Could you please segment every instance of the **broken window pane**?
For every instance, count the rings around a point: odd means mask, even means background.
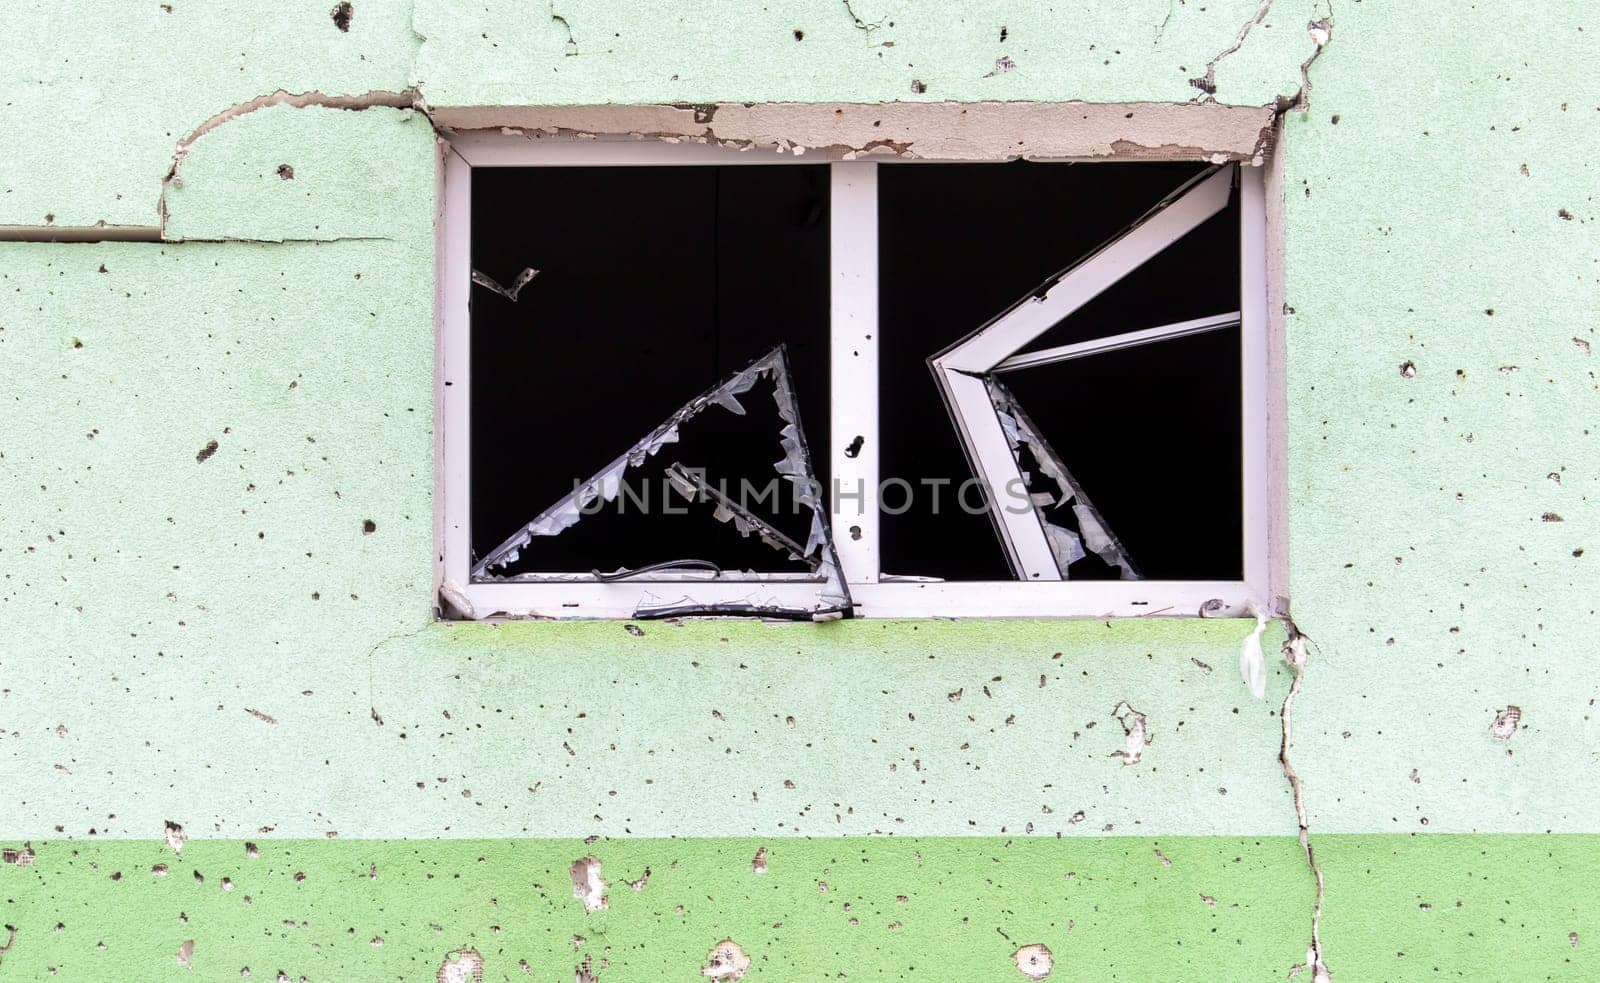
[[[977,394],[1001,419],[1009,465],[1026,486],[1020,507],[1035,506],[1033,536],[1048,547],[1046,576],[1070,579],[1236,579],[1242,575],[1240,364],[1236,318],[1240,303],[1237,193],[1191,231],[1019,349],[1028,353],[1198,318],[1205,333],[983,376]],[[1004,580],[1023,575],[1006,546],[1002,515],[951,507],[953,491],[975,474],[958,427],[929,425],[948,418],[938,385],[922,367],[928,358],[963,340],[1042,289],[1040,285],[1119,237],[1174,191],[1213,172],[1204,165],[1144,164],[1100,165],[1012,164],[880,168],[880,443],[884,478],[900,477],[917,489],[910,509],[882,516],[882,572],[956,580]],[[933,482],[947,490],[937,507],[928,487]],[[1018,417],[1032,438],[1018,440]]]
[[[828,366],[828,173],[825,166],[781,166],[478,169],[474,174],[472,333],[472,530],[475,579],[597,575],[673,583],[769,576],[824,583],[829,604],[847,603],[826,527],[826,454],[811,458],[806,441],[826,447]],[[658,591],[663,609],[679,610],[694,591]]]

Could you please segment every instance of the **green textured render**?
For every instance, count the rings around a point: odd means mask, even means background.
[[[190,841],[179,858],[159,842],[58,842],[38,844],[32,865],[0,869],[0,919],[17,930],[18,946],[3,962],[6,979],[179,979],[178,950],[191,939],[194,977],[311,980],[433,980],[449,954],[471,949],[484,959],[485,979],[567,983],[585,958],[604,983],[697,979],[714,944],[731,937],[753,961],[749,979],[1019,980],[1012,955],[1020,946],[1044,943],[1053,954],[1052,981],[1275,980],[1303,956],[1303,916],[1314,894],[1293,837],[1214,837],[756,839],[349,841],[259,839],[254,857],[239,840]],[[1600,922],[1591,887],[1600,874],[1600,844],[1594,836],[1468,835],[1328,835],[1317,839],[1334,870],[1325,930],[1342,978],[1369,981],[1594,979]],[[599,861],[608,907],[589,912],[572,891],[568,864],[591,855]],[[766,872],[751,869],[759,850]]]
[[[1340,979],[1592,978],[1594,842],[1597,833],[1600,672],[1592,656],[1596,612],[1600,206],[1600,10],[1579,2],[1455,5],[1154,0],[1131,3],[670,3],[357,0],[349,33],[334,27],[325,3],[103,2],[69,5],[22,0],[0,13],[0,228],[10,238],[43,238],[61,227],[166,224],[164,243],[0,244],[0,839],[35,842],[37,864],[0,867],[5,922],[19,929],[0,977],[98,979],[96,923],[123,979],[171,979],[177,944],[195,938],[195,972],[345,978],[431,978],[445,952],[475,943],[499,980],[525,955],[548,979],[571,978],[571,935],[611,919],[612,979],[693,978],[718,937],[737,937],[764,977],[1013,978],[1011,942],[1049,941],[1060,978],[1186,978],[1213,964],[1220,979],[1280,977],[1306,950],[1312,880],[1292,842],[1297,818],[1277,758],[1285,671],[1253,702],[1234,670],[1242,623],[1201,621],[648,625],[432,624],[434,130],[418,110],[272,107],[238,115],[198,137],[162,193],[181,142],[230,109],[270,93],[411,93],[422,107],[740,101],[1190,101],[1211,62],[1218,102],[1262,106],[1311,86],[1272,150],[1283,174],[1291,602],[1313,644],[1292,748],[1328,886],[1326,957]],[[822,870],[865,851],[883,859],[861,888],[880,924],[859,941],[823,931]],[[651,865],[651,885],[585,918],[564,883],[565,865],[591,848],[630,878]],[[1139,765],[1123,767],[1114,706],[1124,699],[1147,715],[1154,739]],[[191,835],[181,866],[157,845],[170,819]],[[1521,707],[1521,729],[1498,741],[1488,725],[1504,706]],[[756,840],[774,857],[769,881],[745,881]],[[887,914],[895,893],[926,902],[928,919]],[[1063,870],[1101,870],[1086,907]],[[940,874],[915,874],[905,857],[938,848]],[[358,878],[372,863],[412,871],[402,883]],[[488,891],[523,912],[497,921],[481,907]],[[1306,25],[1331,16],[1331,40],[1319,52]],[[252,876],[266,878],[254,908],[236,907]],[[248,873],[242,838],[277,875]],[[281,885],[291,851],[308,880]]]

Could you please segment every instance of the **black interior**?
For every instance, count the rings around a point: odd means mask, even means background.
[[[473,266],[499,283],[511,283],[526,265],[541,271],[514,302],[478,285],[472,289],[472,544],[480,557],[641,439],[682,405],[780,344],[785,344],[814,472],[825,489],[829,478],[829,177],[826,165],[476,169],[473,178]],[[1121,231],[1205,167],[1189,164],[892,164],[879,167],[880,435],[880,475],[913,485],[910,510],[882,516],[882,571],[957,580],[1013,579],[990,519],[958,507],[953,492],[972,474],[925,362]],[[1004,380],[1150,579],[1236,579],[1242,575],[1239,333],[1228,330],[1003,375]],[[783,454],[770,382],[742,397],[743,416],[715,406],[683,426],[680,439],[632,474],[631,495],[556,536],[535,539],[517,564],[495,573],[606,571],[680,559],[709,560],[728,570],[799,571],[805,567],[711,519],[711,507],[666,499],[663,469],[675,460],[731,487],[765,488]],[[1037,349],[1236,310],[1239,305],[1238,195],[1226,209],[1028,346]],[[753,509],[803,545],[811,522],[787,482],[776,499],[756,500]],[[1075,580],[1118,575],[1091,554],[1068,571]],[[1059,509],[1050,521],[1075,529],[1070,509]],[[945,481],[936,511],[927,483]]]
[[[829,261],[827,168],[813,165],[725,167],[479,168],[473,174],[473,268],[506,285],[527,265],[541,271],[513,302],[478,285],[472,289],[472,544],[480,557],[643,438],[684,404],[780,344],[786,345],[801,419],[819,480],[827,482]],[[630,474],[632,494],[554,537],[535,538],[517,563],[496,573],[608,571],[685,558],[709,560],[728,570],[802,571],[805,567],[713,520],[710,507],[672,499],[673,514],[664,509],[663,468],[674,460],[728,482],[731,494],[745,478],[759,491],[774,477],[773,465],[784,457],[771,383],[763,381],[741,399],[744,417],[714,406],[681,428],[682,439]],[[811,513],[795,508],[793,484],[780,482],[782,499],[758,501],[755,510],[804,545]]]

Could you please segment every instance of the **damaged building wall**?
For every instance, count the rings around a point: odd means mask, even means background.
[[[686,4],[665,12],[612,4],[360,3],[339,24],[324,4],[286,10],[179,1],[75,10],[27,2],[11,10],[0,221],[0,244],[0,501],[0,745],[8,781],[0,812],[0,978],[167,979],[187,966],[208,977],[518,979],[713,977],[747,957],[746,979],[832,974],[1011,980],[1046,945],[1054,980],[1286,974],[1305,960],[1314,896],[1278,751],[1289,672],[1274,663],[1259,703],[1232,669],[1251,624],[1234,621],[939,622],[445,625],[432,623],[434,124],[586,126],[625,116],[625,130],[911,154],[1033,141],[1041,154],[1135,153],[1167,143],[1242,158],[1270,150],[1282,175],[1292,606],[1311,651],[1291,748],[1327,890],[1322,954],[1336,979],[1402,979],[1513,964],[1550,979],[1592,977],[1595,726],[1600,673],[1584,655],[1593,618],[1594,472],[1597,168],[1586,151],[1600,119],[1595,16],[1566,2],[1435,13],[1367,2],[1092,5]],[[947,115],[783,112],[760,103],[972,103]],[[603,910],[573,896],[569,865],[592,854],[607,886]],[[170,242],[46,243],[100,223],[162,235]],[[1260,122],[1219,136],[1210,102],[1256,108]],[[1270,149],[1260,129],[1310,83]],[[900,126],[877,148],[860,134]]]

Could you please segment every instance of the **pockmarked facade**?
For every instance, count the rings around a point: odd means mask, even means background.
[[[371,0],[278,4],[19,0],[0,20],[0,980],[539,980],[1590,980],[1600,972],[1596,606],[1600,304],[1600,13],[1572,0],[1444,6],[1371,0],[1146,0],[1126,4]],[[883,479],[930,447],[1019,502],[929,518],[890,509]],[[655,342],[703,291],[683,274],[701,254],[785,272],[716,283],[715,374],[678,373],[686,349]],[[1162,317],[1053,341],[1049,330],[1142,269],[1169,271]],[[691,525],[612,536],[588,511],[640,474],[666,486]],[[774,519],[715,481],[747,466],[725,428],[749,424],[799,518]],[[1227,414],[1158,418],[1149,407],[1199,379]],[[559,311],[601,303],[637,306],[558,336]],[[1015,256],[1038,257],[1045,285],[1003,283]],[[1199,261],[1218,261],[1231,296],[1201,297]],[[596,543],[541,562],[537,550],[582,534]],[[611,250],[602,277],[562,262]],[[677,549],[724,537],[731,561]],[[1089,412],[1056,412],[1072,392],[1095,392]],[[1171,250],[1215,233],[1198,260]]]

